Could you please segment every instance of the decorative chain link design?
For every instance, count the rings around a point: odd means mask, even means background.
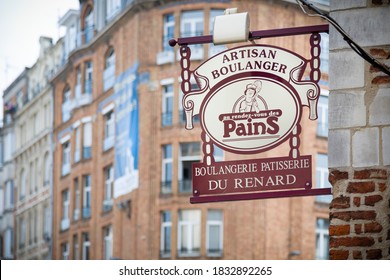
[[[313,33],[310,38],[311,52],[310,68],[311,67],[310,77],[313,82],[318,83],[321,77],[320,64],[320,57],[321,49],[320,45],[321,39],[321,35],[318,33]]]
[[[181,80],[182,78],[181,85],[181,89],[184,94],[190,93],[191,91],[191,86],[190,79],[191,75],[190,66],[190,60],[191,52],[190,48],[186,45],[180,47],[180,52],[181,58],[180,62],[182,71],[181,72]]]

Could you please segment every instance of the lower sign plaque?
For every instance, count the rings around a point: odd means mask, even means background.
[[[193,174],[193,196],[190,201],[193,203],[210,202],[267,198],[327,194],[330,192],[325,189],[311,189],[312,173],[311,156],[307,155],[296,158],[285,157],[218,162],[208,165],[201,163],[193,164],[192,170]]]

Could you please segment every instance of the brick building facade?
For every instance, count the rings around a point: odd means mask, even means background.
[[[52,160],[53,168],[50,198],[53,205],[50,253],[53,259],[301,259],[328,258],[329,196],[290,198],[198,204],[190,204],[191,188],[191,164],[201,160],[202,154],[199,122],[195,122],[195,128],[189,131],[184,128],[184,115],[181,103],[179,49],[168,46],[168,39],[212,34],[213,19],[227,8],[235,7],[250,14],[251,30],[262,30],[322,24],[322,20],[305,16],[297,5],[288,1],[222,0],[214,1],[192,0],[175,1],[171,0],[155,1],[108,0],[102,1],[82,0],[79,10],[70,10],[58,22],[67,29],[63,42],[63,60],[51,80],[53,99]],[[308,120],[308,110],[303,110],[300,153],[313,156],[313,182],[316,188],[328,187],[327,147],[327,110],[328,97],[327,56],[328,36],[322,36],[322,89],[318,107],[319,117],[316,122]],[[310,54],[309,35],[256,40],[260,44],[269,44],[288,49],[308,58]],[[229,160],[259,157],[275,157],[289,155],[289,144],[285,143],[270,151],[252,156],[240,156],[215,148],[215,160]],[[233,45],[222,46],[206,45],[192,45],[191,68],[195,69],[202,61]],[[26,152],[0,165],[0,171],[7,172],[9,164],[24,162],[29,152],[40,159],[47,152],[34,146]],[[17,219],[11,241],[15,247],[20,246],[20,227]],[[24,258],[42,258],[47,257],[23,253],[11,257]],[[29,231],[30,221],[27,216],[24,231]],[[27,120],[28,115],[20,115],[20,119]],[[33,210],[23,208],[19,214]],[[2,131],[2,136],[9,130],[6,126]],[[5,191],[7,183],[1,182]],[[15,194],[14,202],[20,204]],[[38,220],[45,218],[38,213]],[[37,144],[41,149],[47,145]]]
[[[210,34],[213,17],[229,7],[238,7],[240,11],[249,11],[252,30],[319,24],[324,22],[304,16],[296,5],[283,2],[251,1],[135,1],[121,10],[87,1],[81,1],[78,21],[74,12],[69,12],[61,21],[68,27],[79,24],[82,34],[69,44],[67,66],[53,79],[54,93],[54,137],[55,143],[54,166],[54,183],[53,258],[86,259],[118,258],[123,259],[195,258],[240,259],[285,259],[289,258],[312,259],[316,257],[316,240],[326,248],[327,232],[328,204],[314,197],[193,205],[189,203],[191,175],[190,166],[201,159],[200,136],[199,125],[191,132],[184,129],[180,89],[180,72],[177,50],[166,45],[169,38]],[[116,183],[117,142],[111,141],[123,127],[112,128],[121,117],[119,98],[122,90],[131,85],[130,71],[135,77],[139,123],[138,132],[138,185],[133,189],[118,190]],[[326,156],[327,138],[317,136],[316,122],[303,121],[301,153]],[[261,41],[292,49],[306,56],[310,50],[307,37],[276,38]],[[194,68],[204,59],[220,50],[210,45],[192,47],[192,64]],[[287,155],[289,145],[283,145],[274,151],[262,154],[262,157]],[[218,151],[217,157],[228,159],[238,158],[233,154]]]

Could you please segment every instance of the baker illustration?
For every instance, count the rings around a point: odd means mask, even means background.
[[[264,109],[268,110],[268,107],[265,101],[259,94],[262,88],[262,82],[259,80],[257,80],[252,83],[247,84],[244,93],[244,95],[240,97],[239,110],[240,114],[242,112],[254,112],[258,113],[260,112],[260,108]],[[259,104],[259,100],[262,104],[261,108]]]

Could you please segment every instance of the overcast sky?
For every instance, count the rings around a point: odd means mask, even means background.
[[[0,95],[2,96],[5,88],[23,71],[24,67],[31,67],[37,60],[39,53],[39,36],[45,36],[53,38],[53,42],[57,41],[59,37],[63,35],[63,30],[58,27],[58,19],[66,13],[70,9],[78,9],[79,5],[79,0],[0,0]]]

